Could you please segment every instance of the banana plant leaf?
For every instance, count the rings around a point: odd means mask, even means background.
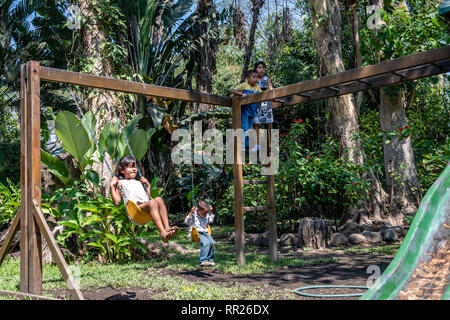
[[[88,135],[85,129],[81,123],[73,113],[66,111],[62,111],[56,116],[55,125],[55,131],[59,138],[61,139],[63,148],[73,156],[79,162],[83,170],[83,159],[91,147],[91,143]]]

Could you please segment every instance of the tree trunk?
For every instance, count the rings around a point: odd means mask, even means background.
[[[405,139],[401,139],[399,134],[391,138],[389,143],[383,143],[384,161],[387,190],[391,195],[390,208],[391,213],[394,224],[403,224],[403,214],[414,214],[417,210],[422,196],[421,191],[420,183],[418,179],[412,144],[412,140],[410,136]],[[386,132],[392,131],[400,133],[398,128],[404,128],[408,123],[405,110],[406,102],[404,98],[404,90],[399,86],[384,88],[379,88],[380,104],[380,122],[382,130]],[[380,0],[372,0],[371,3],[383,8],[384,3]],[[379,55],[382,56],[382,51]]]
[[[311,14],[313,22],[313,30],[319,58],[319,70],[320,76],[324,76],[339,73],[345,71],[342,58],[341,25],[341,18],[339,7],[338,0],[308,0],[312,10]],[[330,117],[326,124],[326,131],[340,142],[341,151],[345,158],[349,161],[360,165],[364,165],[364,151],[360,139],[355,139],[353,136],[359,132],[358,115],[352,94],[338,96],[326,100],[326,107]],[[369,225],[376,220],[380,220],[384,212],[384,206],[386,195],[382,189],[380,184],[371,170],[363,177],[371,180],[370,195],[369,200],[362,200],[346,212],[342,220],[345,229],[348,225],[353,228],[365,224]]]
[[[93,0],[79,0],[78,3],[82,15],[86,17],[88,21],[81,29],[80,47],[82,56],[86,58],[88,62],[93,63],[93,68],[91,74],[108,77],[112,77],[113,73],[111,63],[103,54],[101,45],[107,41],[105,34],[94,12]],[[113,114],[109,110],[115,107],[120,116],[121,103],[119,99],[115,96],[112,91],[105,91],[86,99],[86,103],[94,114],[97,120],[95,130],[96,139],[98,138],[105,125],[109,122],[116,121],[120,121],[120,119],[113,119]],[[105,163],[99,163],[97,162],[92,167],[100,176],[105,178],[102,188],[102,193],[106,195],[109,191],[109,183],[111,175]]]
[[[213,93],[213,76],[216,71],[216,55],[218,47],[216,37],[210,37],[209,33],[211,29],[217,31],[217,21],[215,17],[217,13],[212,0],[198,0],[198,12],[201,17],[208,20],[207,22],[203,22],[201,26],[201,36],[206,35],[206,41],[201,42],[203,45],[198,47],[198,55],[199,59],[198,64],[198,71],[196,76],[197,88],[199,92],[211,94]],[[204,112],[211,108],[211,105],[199,103],[197,107],[197,112]],[[205,122],[205,129],[214,127],[214,119],[207,119]]]
[[[360,4],[359,0],[344,0],[346,15],[349,27],[352,34],[353,48],[355,53],[354,62],[353,68],[360,68],[362,65],[362,57],[361,52],[359,35],[359,31],[361,27],[360,10]],[[362,103],[363,97],[363,91],[356,92],[356,111],[359,118],[360,107]]]
[[[264,4],[264,0],[251,0],[253,5],[252,10],[253,13],[252,18],[252,22],[250,30],[248,42],[246,46],[246,51],[243,70],[241,78],[242,83],[245,79],[245,73],[248,69],[250,64],[250,61],[252,56],[255,39],[255,35],[258,21],[260,12],[260,10]]]
[[[413,214],[417,211],[421,198],[421,189],[417,174],[412,146],[411,135],[406,138],[402,138],[399,128],[403,128],[408,124],[404,106],[403,90],[399,88],[388,87],[380,89],[380,121],[382,130],[386,132],[395,131],[398,135],[391,137],[388,144],[385,137],[383,141],[384,162],[386,179],[386,187],[391,196],[391,210],[397,217],[397,223],[401,225],[403,218],[403,213],[409,214]]]
[[[298,247],[304,248],[305,247],[317,249],[328,248],[331,237],[331,222],[329,221],[313,217],[311,218],[301,218],[298,231]]]
[[[325,1],[327,0],[309,0],[312,7],[313,30],[319,58],[319,74],[321,77],[346,71],[342,59],[341,29],[341,19],[338,2],[337,0]],[[326,102],[327,111],[330,113],[330,117],[326,124],[326,128],[329,134],[340,141],[342,152],[348,152],[347,157],[348,160],[362,165],[364,152],[359,139],[353,139],[353,135],[359,131],[358,120],[352,93],[327,99]]]

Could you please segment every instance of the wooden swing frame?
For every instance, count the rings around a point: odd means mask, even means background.
[[[270,90],[249,96],[244,100],[237,96],[224,97],[185,90],[109,78],[56,69],[42,66],[36,61],[30,61],[21,66],[21,162],[20,166],[21,178],[21,205],[11,224],[0,251],[0,265],[4,259],[15,234],[20,229],[20,292],[0,290],[0,295],[23,297],[29,297],[33,299],[51,299],[42,295],[42,235],[46,241],[67,285],[71,296],[76,299],[84,298],[50,230],[40,207],[41,199],[40,91],[40,81],[56,82],[178,100],[232,107],[233,130],[241,129],[241,105],[286,97],[287,101],[281,106],[288,106],[365,90],[382,87],[448,72],[450,71],[450,45],[442,48],[427,51],[376,64]],[[274,176],[270,174],[264,182],[267,187],[267,207],[244,207],[243,198],[243,184],[255,184],[263,182],[243,180],[241,148],[241,139],[234,136],[234,161],[233,168],[235,205],[234,203],[236,261],[242,266],[245,262],[244,211],[267,210],[269,229],[269,252],[271,261],[277,261],[277,231]],[[271,144],[268,140],[269,151]]]

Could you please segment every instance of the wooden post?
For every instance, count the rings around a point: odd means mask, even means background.
[[[35,61],[31,61],[22,66],[21,85],[22,90],[21,99],[21,191],[22,198],[21,237],[21,260],[20,291],[39,295],[42,291],[42,248],[41,235],[33,216],[33,200],[40,204],[41,200],[40,141],[40,63]]]
[[[236,260],[239,265],[245,265],[245,244],[244,227],[243,204],[243,178],[241,152],[242,146],[241,137],[235,135],[233,139],[234,151],[234,162],[233,166],[234,182],[234,190],[235,202],[234,206],[235,220],[235,240]],[[234,132],[239,129],[241,129],[241,102],[239,96],[233,96],[232,101],[232,119]]]
[[[27,127],[28,118],[26,114],[27,108],[28,85],[27,80],[28,77],[27,72],[27,65],[22,63],[21,70],[21,108],[20,112],[21,132],[21,159],[20,163],[21,197],[21,206],[22,210],[17,213],[20,214],[20,228],[21,232],[20,237],[20,291],[28,293],[28,242],[28,209],[27,171],[28,167],[27,134],[28,125]]]
[[[267,205],[268,221],[269,243],[269,253],[271,262],[276,262],[278,257],[277,234],[277,225],[276,208],[275,193],[274,174],[270,175],[267,175]],[[270,122],[267,129],[267,146],[268,154],[269,158],[272,158],[271,133],[272,125]],[[273,158],[271,161],[273,162]]]

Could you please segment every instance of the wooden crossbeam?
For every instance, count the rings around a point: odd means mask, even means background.
[[[245,97],[244,104],[253,103],[285,97],[297,95],[304,92],[312,91],[339,85],[349,82],[358,81],[362,81],[368,78],[400,71],[417,67],[450,59],[450,45],[442,48],[427,51],[402,57],[394,60],[384,61],[374,65],[365,66],[360,68],[354,69],[336,74],[325,76],[320,78],[269,90]]]
[[[323,99],[370,89],[379,88],[395,84],[403,83],[409,81],[440,74],[447,72],[450,72],[450,60],[449,60],[436,64],[431,64],[402,71],[403,79],[400,78],[396,75],[388,74],[383,77],[379,77],[376,79],[362,81],[358,80],[346,86],[342,85],[339,94],[327,92],[314,95],[307,99],[298,95],[287,98],[285,103],[281,106],[290,106],[296,104],[300,104],[316,100]],[[355,85],[358,81],[360,84]]]
[[[28,298],[29,298],[33,300],[59,300],[57,299],[52,297],[48,297],[44,296],[21,292],[17,292],[6,290],[0,290],[0,295],[2,296],[9,297]]]
[[[244,212],[255,211],[261,211],[269,209],[266,207],[268,206],[246,206],[248,207],[243,207]]]
[[[175,88],[154,85],[104,77],[75,72],[46,67],[41,67],[41,71],[40,76],[41,80],[52,82],[72,84],[83,86],[122,92],[132,93],[171,99],[187,101],[231,107],[231,98]]]
[[[253,185],[256,184],[267,184],[267,180],[243,180],[243,184]]]

